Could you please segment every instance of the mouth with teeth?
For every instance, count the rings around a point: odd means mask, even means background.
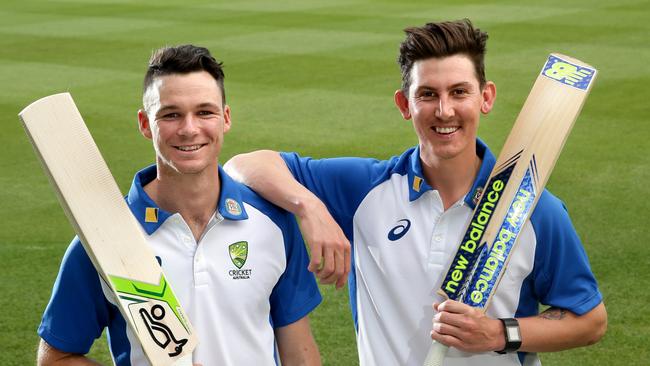
[[[185,152],[191,152],[199,150],[199,149],[205,145],[206,144],[198,144],[194,145],[191,145],[175,146],[176,149]]]
[[[458,126],[449,126],[445,127],[435,126],[431,128],[438,134],[445,135],[449,135],[459,130],[461,128]]]

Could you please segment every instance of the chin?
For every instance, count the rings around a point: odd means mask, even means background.
[[[176,169],[179,173],[184,174],[190,175],[194,174],[198,174],[208,170],[208,165],[204,164],[198,165],[185,165],[181,164],[176,166]]]
[[[208,166],[207,164],[197,163],[192,164],[188,162],[177,162],[171,161],[171,162],[158,163],[158,169],[163,173],[165,172],[169,175],[191,175],[198,174],[206,170]]]

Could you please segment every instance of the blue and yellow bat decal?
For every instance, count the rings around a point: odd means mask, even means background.
[[[491,246],[483,246],[478,260],[477,267],[470,280],[467,290],[464,294],[463,302],[474,307],[484,308],[505,267],[506,261],[514,246],[518,236],[531,210],[537,194],[538,196],[535,158],[534,155],[515,196],[509,207],[505,218],[499,228],[498,233]]]
[[[583,90],[587,90],[596,72],[594,69],[589,68],[574,64],[568,61],[552,55],[550,55],[541,72],[543,75],[567,85]]]

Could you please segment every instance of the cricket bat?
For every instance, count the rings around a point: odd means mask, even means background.
[[[27,134],[69,220],[73,226],[102,280],[112,291],[115,302],[133,333],[138,339],[150,363],[155,366],[192,366],[192,352],[198,341],[190,323],[165,277],[138,223],[132,214],[86,126],[70,94],[63,93],[42,98],[27,106],[19,115]]]
[[[447,298],[459,301],[485,311],[507,265],[523,225],[530,217],[596,77],[596,69],[578,60],[559,54],[551,54],[544,65],[502,149],[475,208],[457,252],[452,261],[438,293]],[[448,347],[434,341],[424,362],[424,366],[441,366]]]

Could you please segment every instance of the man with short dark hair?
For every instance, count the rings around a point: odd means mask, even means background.
[[[160,49],[151,58],[144,82],[143,109],[138,112],[139,129],[143,136],[153,141],[157,163],[137,172],[127,198],[127,203],[140,224],[166,275],[198,336],[199,344],[193,353],[193,362],[204,365],[275,365],[280,361],[285,365],[320,365],[320,357],[310,330],[307,316],[320,302],[321,298],[313,275],[307,271],[308,256],[293,216],[263,200],[248,188],[232,180],[217,164],[225,134],[231,126],[230,107],[225,103],[224,76],[221,66],[205,48],[185,45]],[[41,338],[38,360],[39,365],[92,365],[97,363],[85,357],[95,339],[107,328],[112,358],[117,365],[149,365],[142,350],[115,305],[115,300],[100,279],[79,241],[76,237],[67,251],[39,330]]]
[[[523,227],[519,241],[487,313],[455,301],[445,301],[437,292],[475,206],[473,199],[477,190],[484,186],[496,159],[486,145],[477,138],[480,115],[490,113],[496,97],[496,85],[485,78],[483,63],[487,34],[474,27],[468,20],[427,24],[421,27],[407,28],[398,59],[402,73],[402,86],[393,96],[403,119],[411,120],[418,139],[418,145],[388,160],[345,158],[315,160],[301,157],[294,153],[257,152],[236,157],[226,164],[226,169],[268,199],[298,216],[307,242],[334,248],[326,260],[339,267],[345,257],[345,236],[352,244],[353,253],[349,284],[360,365],[422,365],[432,339],[452,346],[444,365],[539,365],[540,361],[535,352],[554,351],[596,343],[606,330],[606,311],[584,250],[561,201],[545,190],[530,220]],[[520,327],[522,342],[517,348],[507,344],[502,321],[496,318],[516,318]],[[538,314],[539,303],[550,305],[550,309]]]

